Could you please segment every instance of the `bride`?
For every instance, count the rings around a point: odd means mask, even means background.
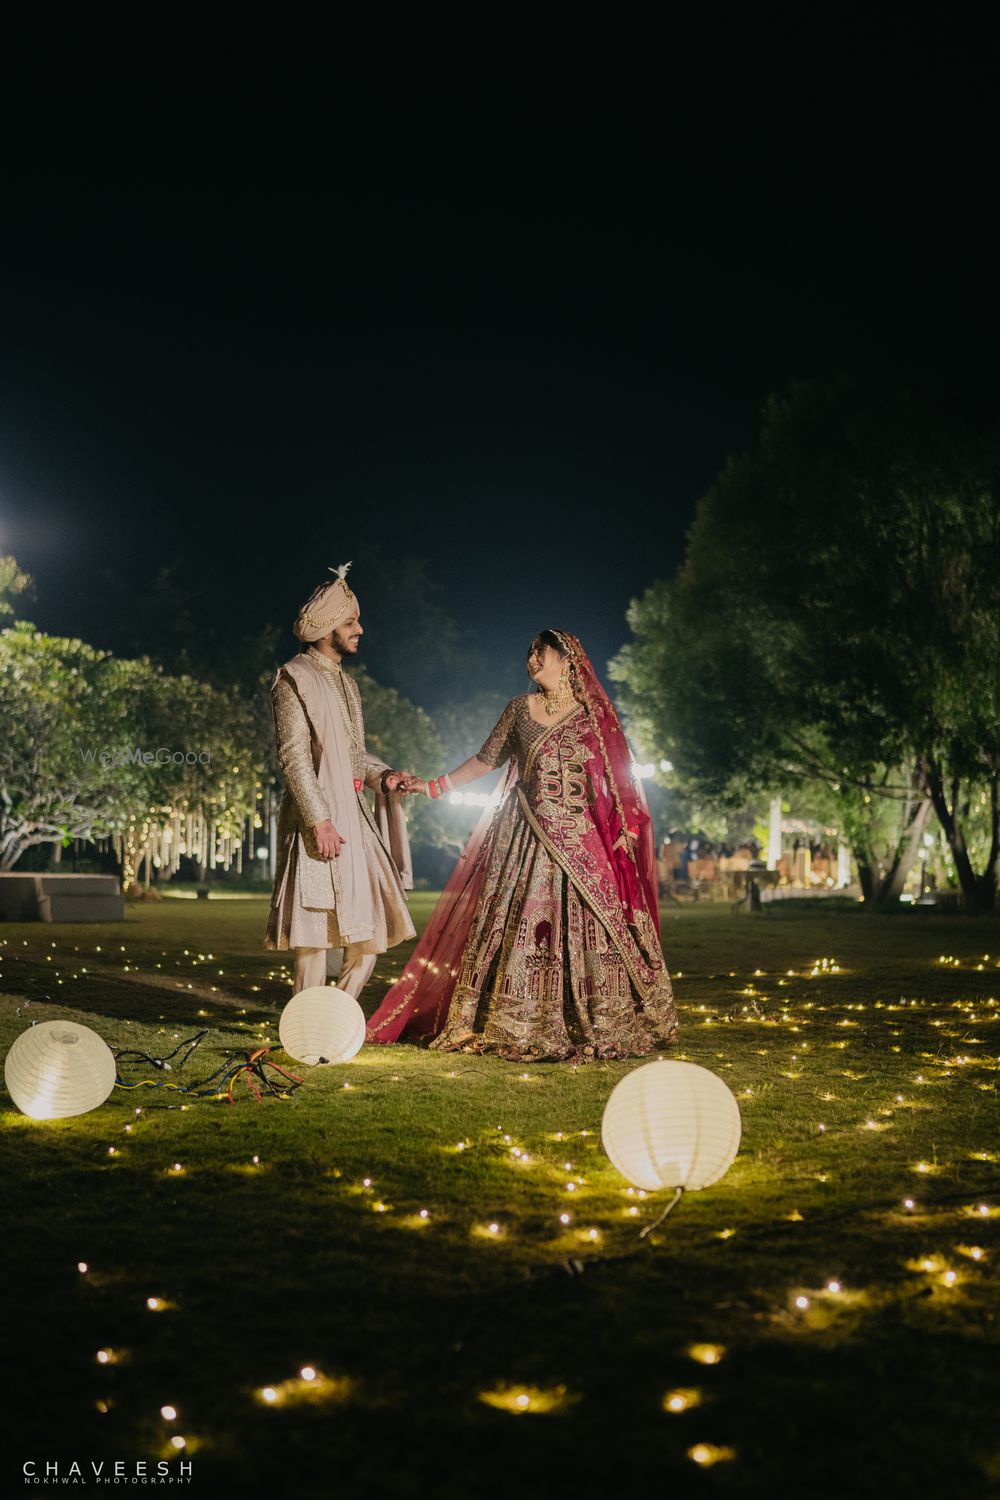
[[[434,797],[467,784],[509,762],[496,810],[488,809],[471,837],[406,968],[368,1024],[367,1040],[376,1044],[430,1036],[433,1048],[493,1053],[512,1061],[615,1058],[646,1054],[676,1041],[676,1008],[660,945],[654,842],[645,798],[630,773],[631,757],[616,711],[576,636],[548,629],[532,640],[527,670],[537,690],[511,700],[482,749],[454,771],[416,788]]]

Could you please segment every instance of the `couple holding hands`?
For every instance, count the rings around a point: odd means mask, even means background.
[[[677,1035],[676,1010],[660,944],[655,853],[651,820],[618,716],[576,636],[545,629],[530,644],[526,666],[535,690],[513,699],[478,753],[432,782],[391,768],[366,751],[360,693],[342,661],[357,654],[361,612],[343,567],[305,603],[293,628],[304,650],[278,670],[272,692],[278,760],[286,785],[278,826],[278,865],[264,946],[295,953],[295,991],[326,983],[330,955],[344,950],[338,986],[359,997],[381,952],[416,935],[404,897],[413,877],[400,793],[440,796],[506,765],[498,805],[486,808],[405,968],[368,1022],[367,1041],[426,1040],[433,1048],[492,1053],[517,1062],[641,1056],[673,1044]],[[375,791],[374,810],[363,793]]]

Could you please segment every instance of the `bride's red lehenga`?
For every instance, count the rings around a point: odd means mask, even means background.
[[[529,694],[511,700],[478,757],[493,769],[510,762],[496,808],[486,812],[472,835],[407,966],[367,1025],[368,1042],[431,1038],[432,1048],[494,1053],[512,1061],[617,1058],[647,1054],[672,1044],[677,1038],[676,1008],[660,945],[654,841],[645,797],[631,775],[631,756],[617,715],[577,637],[559,632],[568,649],[576,704],[552,725],[537,724],[528,710]],[[638,830],[630,849],[625,830]]]

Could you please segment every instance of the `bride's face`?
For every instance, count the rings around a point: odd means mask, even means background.
[[[551,691],[558,685],[562,668],[562,659],[553,647],[536,640],[532,643],[527,660],[527,669],[529,677],[541,688]]]

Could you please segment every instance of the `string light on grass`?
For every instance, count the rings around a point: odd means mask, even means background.
[[[701,1392],[694,1388],[683,1388],[668,1392],[663,1399],[663,1409],[674,1414],[679,1414],[701,1404],[702,1398]]]
[[[156,1312],[164,1310],[168,1305],[163,1299],[153,1296],[146,1299],[146,1306],[148,1310]]]
[[[353,1385],[349,1377],[342,1376],[330,1377],[311,1365],[302,1366],[297,1376],[274,1385],[266,1386],[257,1392],[258,1399],[269,1407],[302,1404],[322,1404],[326,1402],[346,1400],[352,1393]]]
[[[179,1451],[184,1449],[186,1446],[186,1442],[185,1438],[179,1435],[175,1435],[170,1440],[172,1446]]]
[[[503,1386],[479,1393],[479,1400],[496,1409],[513,1415],[536,1414],[556,1414],[567,1409],[580,1398],[570,1394],[564,1385],[546,1389],[523,1385],[518,1386]]]
[[[719,1363],[724,1356],[726,1351],[723,1345],[709,1343],[697,1343],[689,1346],[687,1352],[690,1358],[703,1365],[714,1365]]]
[[[80,1261],[77,1266],[78,1272],[85,1275],[89,1269],[88,1265],[85,1261]]]
[[[160,1416],[166,1421],[171,1422],[177,1419],[178,1414],[176,1408],[170,1405],[166,1405],[160,1408]]]
[[[795,1307],[800,1310],[805,1310],[810,1306],[809,1298],[803,1295],[799,1295],[794,1300]]]
[[[504,1226],[494,1219],[488,1224],[473,1224],[471,1233],[478,1239],[489,1239],[489,1241],[496,1241],[496,1239],[504,1239]]]
[[[719,1462],[729,1461],[735,1458],[735,1452],[732,1448],[705,1443],[699,1443],[688,1450],[688,1456],[701,1467],[709,1467]]]

